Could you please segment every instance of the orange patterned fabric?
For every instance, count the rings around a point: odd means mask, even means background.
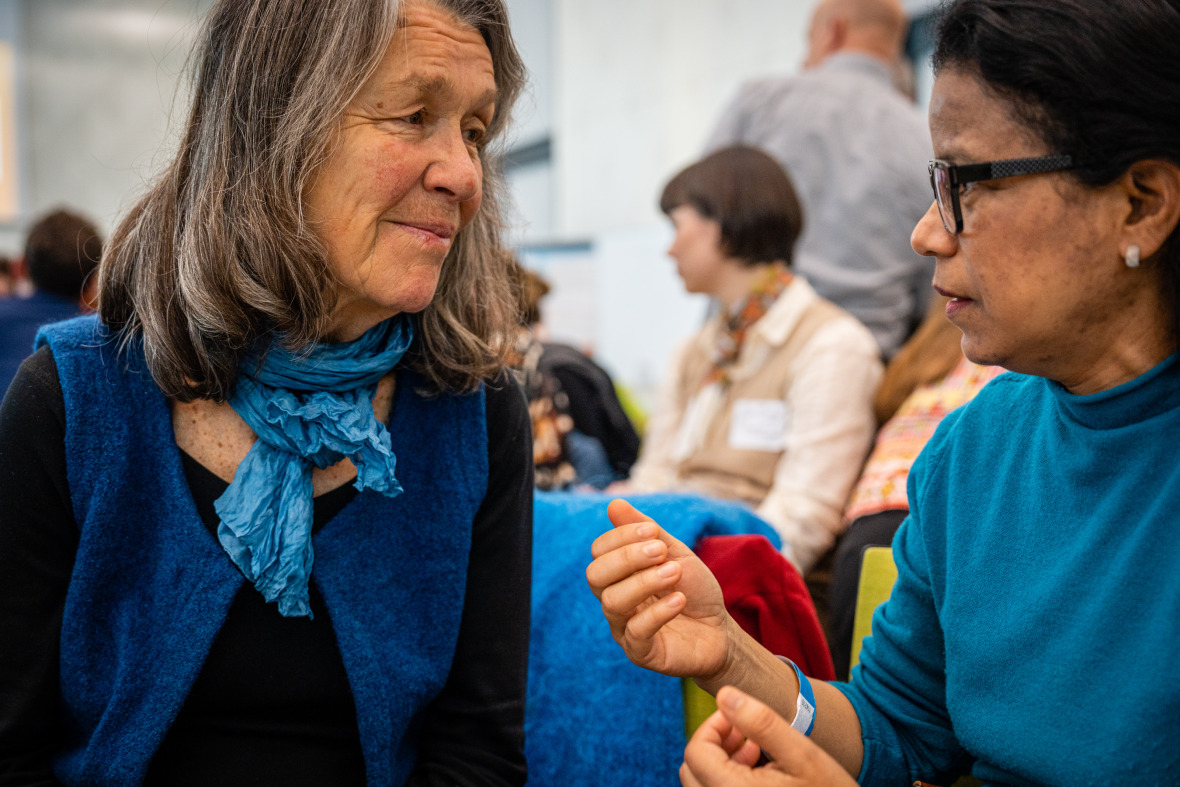
[[[917,388],[903,403],[896,413],[879,431],[872,451],[845,511],[845,521],[849,523],[862,517],[888,510],[908,510],[906,484],[910,467],[947,413],[971,400],[986,383],[1004,371],[1001,367],[975,365],[965,358],[940,381]]]
[[[724,385],[729,382],[728,370],[738,360],[745,337],[750,328],[763,317],[793,279],[793,275],[784,265],[775,263],[769,266],[764,276],[760,277],[746,299],[733,315],[728,315],[718,334],[712,369],[701,384],[702,388],[719,381]]]

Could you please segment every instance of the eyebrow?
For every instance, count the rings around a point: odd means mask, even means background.
[[[429,95],[454,92],[454,83],[445,76],[437,76],[429,77],[421,75],[412,75],[402,84],[406,84],[412,89],[423,95]],[[476,100],[476,106],[482,106],[495,103],[498,95],[498,88],[493,88],[480,95]]]
[[[935,155],[935,159],[945,161],[951,164],[959,164],[965,161],[969,163],[978,160],[978,157],[968,156],[961,148],[956,145],[952,145],[943,150],[941,155]]]

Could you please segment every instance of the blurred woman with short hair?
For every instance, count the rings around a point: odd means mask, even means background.
[[[614,487],[613,492],[689,491],[747,502],[782,535],[784,554],[803,572],[829,549],[842,527],[842,510],[875,433],[872,401],[882,370],[873,336],[855,319],[818,295],[790,266],[804,217],[793,187],[780,165],[762,151],[740,146],[719,150],[676,175],[665,187],[659,205],[675,226],[675,238],[669,252],[688,291],[716,297],[721,309],[674,357],[650,418],[640,457],[626,486]]]

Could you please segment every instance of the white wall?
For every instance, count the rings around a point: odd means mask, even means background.
[[[198,21],[210,0],[26,0],[20,4],[22,17],[20,123],[23,171],[21,228],[40,213],[59,205],[71,206],[95,220],[104,236],[164,159],[169,146],[169,112]],[[20,234],[1,239],[8,253],[20,250]],[[178,101],[178,113],[184,115],[184,98]]]
[[[23,40],[20,4],[14,0],[2,0],[0,4],[0,41],[11,48],[14,56],[14,69],[15,109],[17,116],[14,128],[15,143],[17,148],[18,203],[21,197],[19,191],[21,174],[25,168],[23,157],[24,140],[23,131],[19,126],[21,112],[23,60]],[[22,236],[19,221],[0,221],[0,254],[10,253],[19,247]],[[11,144],[10,140],[5,140],[5,144]]]
[[[558,232],[575,236],[650,224],[662,220],[655,202],[665,180],[698,157],[713,122],[743,80],[757,74],[794,71],[802,58],[811,2],[802,0],[555,0],[555,43],[558,53],[555,110]]]

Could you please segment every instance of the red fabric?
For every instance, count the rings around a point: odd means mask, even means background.
[[[764,536],[750,535],[707,536],[699,541],[694,551],[716,577],[722,589],[726,608],[739,625],[772,653],[791,658],[807,676],[821,680],[835,680],[834,666],[811,597],[799,573]]]

